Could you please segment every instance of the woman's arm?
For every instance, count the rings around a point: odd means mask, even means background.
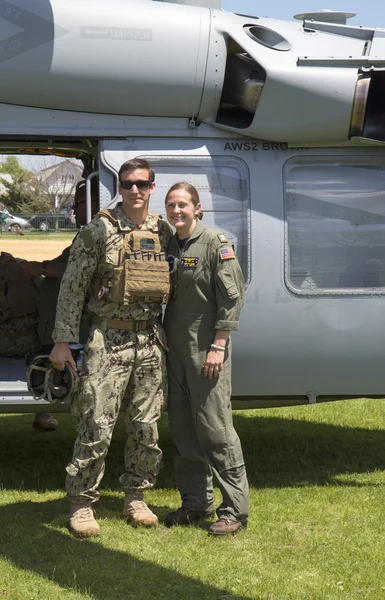
[[[204,375],[210,378],[217,377],[221,370],[222,372],[226,345],[229,337],[230,331],[222,330],[215,330],[215,335],[211,346],[207,354],[203,365]]]

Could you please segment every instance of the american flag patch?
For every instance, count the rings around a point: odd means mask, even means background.
[[[231,247],[227,247],[227,248],[220,249],[220,256],[221,260],[235,259],[235,254],[233,249]]]

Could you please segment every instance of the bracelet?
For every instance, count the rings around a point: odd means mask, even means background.
[[[214,344],[211,344],[211,348],[215,350],[223,351],[224,352],[226,348],[225,347]]]

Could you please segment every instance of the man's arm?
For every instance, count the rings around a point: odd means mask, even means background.
[[[57,305],[55,326],[52,337],[55,343],[79,343],[79,327],[86,296],[95,271],[103,254],[105,246],[105,228],[100,219],[84,227],[76,238],[71,248],[67,268],[62,279]]]
[[[60,342],[55,344],[49,356],[49,358],[54,367],[60,370],[64,370],[66,362],[77,372],[77,367],[70,348],[67,342]],[[71,249],[76,237],[70,246],[63,251],[61,255],[46,263],[44,275],[50,278],[62,278],[68,263]],[[44,262],[39,264],[44,265]]]

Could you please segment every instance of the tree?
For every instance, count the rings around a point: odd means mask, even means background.
[[[8,156],[4,162],[0,165],[0,182],[6,191],[0,197],[0,201],[12,212],[24,213],[43,212],[50,210],[50,204],[49,199],[39,187],[34,185],[34,173],[22,167],[19,162],[17,156]],[[1,177],[1,173],[9,175],[10,178]]]
[[[22,167],[21,166],[16,156],[10,155],[0,164],[0,173],[12,175],[14,177],[21,177],[25,175],[25,173],[31,173]]]

